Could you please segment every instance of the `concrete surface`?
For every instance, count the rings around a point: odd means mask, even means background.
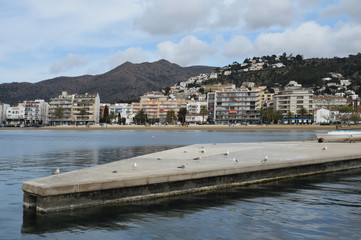
[[[283,172],[291,168],[328,163],[361,159],[361,143],[328,143],[306,142],[265,142],[261,143],[200,144],[183,147],[146,155],[97,166],[23,182],[22,186],[24,193],[24,207],[36,207],[46,212],[50,202],[61,196],[69,195],[63,208],[72,203],[72,199],[79,198],[81,193],[92,193],[97,192],[97,201],[87,204],[86,201],[76,204],[71,208],[102,204],[102,191],[104,192],[117,189],[117,198],[124,197],[129,194],[119,189],[134,189],[138,187],[152,186],[153,190],[147,189],[137,190],[133,193],[129,190],[130,197],[135,197],[136,193],[142,195],[153,193],[158,184],[183,182],[187,184],[173,190],[186,190],[190,188],[204,187],[208,184],[200,179],[218,178],[217,180],[209,181],[211,185],[223,183],[220,177],[227,176],[234,176],[247,173],[256,172],[260,173],[276,169],[283,169]],[[310,174],[319,171],[327,171],[327,167],[320,169],[311,169],[290,173],[292,175]],[[172,190],[173,186],[159,185],[158,193]],[[360,166],[343,164],[332,170],[346,169]],[[252,176],[252,180],[262,179],[266,174],[257,174],[257,179]],[[241,180],[233,179],[225,181],[229,183]],[[267,155],[267,162],[261,163]],[[277,172],[271,176],[277,178]],[[195,184],[188,184],[195,180]],[[228,150],[230,155],[225,155]],[[38,205],[43,201],[43,206]],[[185,168],[179,168],[182,164]],[[284,177],[284,173],[279,176]]]

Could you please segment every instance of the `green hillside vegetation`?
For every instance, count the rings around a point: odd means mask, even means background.
[[[348,88],[354,90],[357,94],[361,95],[361,53],[342,58],[337,57],[331,58],[319,58],[305,59],[300,55],[293,57],[292,55],[288,56],[285,52],[282,56],[278,57],[274,55],[270,56],[264,56],[259,58],[255,57],[251,59],[245,59],[243,64],[248,63],[248,66],[244,66],[236,62],[225,67],[215,69],[215,72],[219,73],[217,79],[210,80],[206,83],[234,83],[237,87],[241,86],[243,82],[255,82],[259,87],[261,85],[270,87],[279,86],[284,86],[289,83],[289,81],[294,80],[301,84],[305,87],[314,89],[316,94],[321,92],[317,91],[326,84],[321,78],[329,77],[332,78],[330,72],[336,72],[342,74],[343,79],[348,79],[352,81],[352,85]],[[259,63],[263,63],[263,70],[247,71],[242,70],[250,67],[253,60],[253,64]],[[282,67],[275,67],[271,65],[277,63],[281,63],[285,65]],[[339,83],[339,79],[335,78],[327,82]],[[226,71],[232,71],[231,75],[222,75]],[[326,87],[326,91],[331,92],[333,90]]]

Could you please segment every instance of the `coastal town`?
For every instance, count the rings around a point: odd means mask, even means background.
[[[230,125],[267,124],[275,123],[282,124],[325,124],[342,123],[352,124],[360,122],[360,98],[352,89],[348,89],[352,82],[336,72],[331,72],[322,79],[324,86],[316,94],[314,89],[304,87],[296,81],[290,80],[286,86],[257,86],[255,82],[243,82],[241,86],[236,87],[234,83],[213,83],[217,78],[230,75],[234,72],[260,71],[264,68],[283,68],[283,64],[279,62],[271,64],[261,59],[253,59],[240,64],[236,62],[230,65],[216,70],[208,74],[202,74],[195,76],[159,91],[148,92],[136,100],[126,103],[102,103],[98,93],[69,93],[63,90],[59,96],[55,96],[47,102],[43,99],[28,100],[21,102],[16,106],[0,102],[0,117],[1,127],[26,127],[83,125],[87,126],[108,124],[119,125],[182,125],[207,124]]]

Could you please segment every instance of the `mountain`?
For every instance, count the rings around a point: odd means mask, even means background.
[[[99,93],[101,102],[108,103],[112,103],[121,100],[136,98],[149,91],[159,90],[166,87],[185,80],[190,77],[198,75],[202,73],[210,73],[215,67],[201,66],[182,67],[176,64],[171,63],[165,60],[161,60],[151,63],[145,63],[135,64],[127,62],[106,73],[97,75],[87,75],[75,77],[59,77],[35,83],[21,82],[23,83],[8,83],[0,84],[0,102],[6,103],[14,105],[25,100],[43,99],[47,101],[53,97],[58,97],[62,91],[67,91],[71,94],[76,93]]]

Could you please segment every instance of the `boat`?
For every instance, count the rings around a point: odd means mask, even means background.
[[[361,130],[335,130],[331,131],[327,132],[329,133],[321,134],[317,134],[317,136],[318,142],[323,143],[321,142],[328,141],[352,141],[357,141],[361,140]]]

